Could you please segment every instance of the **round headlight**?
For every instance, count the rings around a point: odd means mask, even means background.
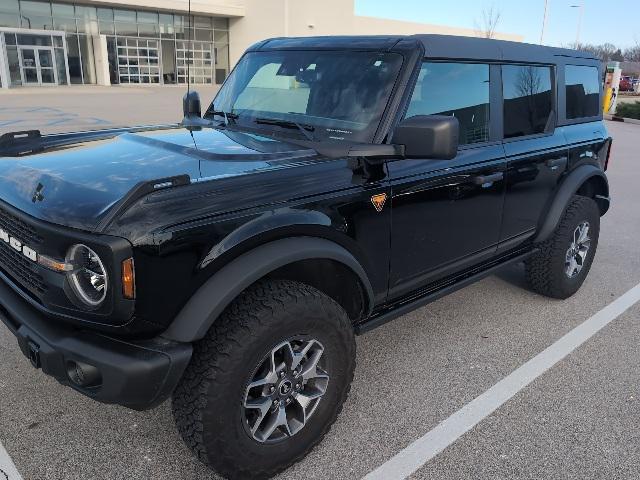
[[[90,308],[97,308],[103,303],[106,297],[108,288],[108,275],[103,263],[97,254],[90,248],[81,244],[71,246],[67,254],[66,262],[73,266],[73,270],[67,273],[67,277],[72,290],[79,301],[86,306]]]

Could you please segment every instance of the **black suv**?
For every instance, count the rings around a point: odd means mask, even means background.
[[[601,63],[588,53],[501,41],[431,35],[406,36],[287,38],[266,40],[249,48],[202,117],[198,95],[190,91],[184,101],[185,118],[180,125],[44,136],[35,131],[3,135],[0,146],[0,316],[34,366],[81,393],[101,402],[147,410],[172,396],[174,417],[182,437],[201,461],[228,477],[270,476],[300,459],[325,436],[347,397],[355,366],[355,336],[518,261],[524,263],[531,288],[548,297],[565,298],[576,292],[587,276],[597,248],[600,218],[610,206],[606,171],[611,141],[601,117]]]

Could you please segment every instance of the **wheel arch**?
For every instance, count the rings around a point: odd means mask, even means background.
[[[608,210],[610,201],[608,181],[603,171],[594,165],[583,165],[570,172],[561,184],[556,193],[534,241],[536,243],[542,242],[548,239],[556,228],[571,198],[576,194],[592,198],[598,206],[601,216],[605,214]]]
[[[224,266],[207,280],[195,293],[178,314],[163,336],[168,339],[185,342],[192,342],[202,338],[222,312],[227,308],[240,293],[257,281],[266,278],[284,278],[306,283],[322,291],[342,305],[353,321],[368,316],[373,306],[374,299],[372,286],[364,269],[355,257],[344,247],[332,241],[322,238],[302,236],[275,240],[259,246],[239,256]]]

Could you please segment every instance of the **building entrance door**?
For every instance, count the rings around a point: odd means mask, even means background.
[[[19,47],[20,57],[19,55],[21,71],[23,85],[57,85],[57,73],[55,67],[52,47]]]

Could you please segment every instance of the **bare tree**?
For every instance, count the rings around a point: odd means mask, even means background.
[[[599,45],[581,43],[577,44],[573,44],[565,45],[565,48],[569,48],[588,52],[601,59],[602,62],[617,61],[623,61],[623,55],[620,49],[611,43],[606,43]]]
[[[635,44],[624,51],[624,60],[631,62],[640,62],[640,40],[636,39]]]
[[[479,36],[486,38],[494,38],[497,26],[501,18],[501,11],[494,6],[496,5],[490,5],[492,6],[483,8],[480,19],[474,21],[476,33]]]
[[[538,113],[538,105],[539,103],[538,94],[542,93],[542,85],[543,81],[540,72],[539,68],[531,66],[522,66],[519,69],[516,81],[516,91],[517,91],[521,108],[525,109],[530,128],[535,128],[536,120]]]
[[[542,91],[542,80],[539,68],[527,66],[520,67],[516,81],[516,88],[520,97],[533,97]]]

